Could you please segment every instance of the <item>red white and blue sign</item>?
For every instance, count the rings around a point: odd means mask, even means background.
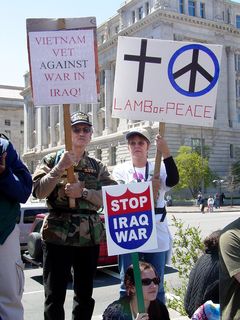
[[[156,232],[152,191],[152,186],[151,182],[143,182],[141,183],[133,183],[124,185],[108,186],[103,188],[103,198],[105,218],[105,223],[107,236],[108,254],[112,255],[135,252],[157,249],[157,241]]]

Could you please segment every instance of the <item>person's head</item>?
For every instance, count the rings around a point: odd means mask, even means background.
[[[73,146],[78,147],[86,147],[86,145],[90,142],[92,135],[93,130],[92,129],[92,124],[89,119],[88,115],[82,112],[79,111],[72,114],[71,118],[72,138]]]
[[[205,238],[203,242],[205,247],[205,252],[219,251],[218,250],[220,234],[221,236],[221,230],[217,230],[213,232],[210,235]]]
[[[128,143],[128,148],[131,154],[132,158],[147,158],[149,147],[150,149],[150,143],[151,143],[149,134],[147,130],[142,128],[138,128],[140,129],[134,129],[130,131],[126,134],[126,139]]]
[[[142,283],[143,295],[145,301],[152,301],[156,299],[159,287],[160,281],[160,279],[154,267],[149,263],[143,261],[139,261],[139,266],[141,274]],[[134,277],[133,265],[130,265],[126,271],[125,275],[124,282],[126,289],[127,294],[130,298],[130,299],[135,296],[136,292]]]

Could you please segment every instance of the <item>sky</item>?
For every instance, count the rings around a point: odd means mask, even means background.
[[[0,21],[0,41],[1,45],[0,62],[0,85],[24,86],[24,75],[29,69],[27,47],[26,18],[77,18],[91,16],[95,16],[97,20],[97,25],[101,25],[100,24],[116,14],[120,6],[125,1],[121,0],[42,0],[38,1],[30,0],[9,0],[1,2]]]
[[[116,14],[120,6],[125,0],[42,0],[38,1],[26,0],[6,0],[1,3],[0,20],[0,41],[1,45],[0,62],[0,85],[5,85],[24,86],[24,80],[23,76],[29,69],[27,52],[26,29],[26,18],[75,18],[91,16],[95,16],[97,20],[97,26]],[[240,0],[236,0],[234,1],[240,3]]]

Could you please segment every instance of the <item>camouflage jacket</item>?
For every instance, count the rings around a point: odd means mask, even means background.
[[[80,198],[76,198],[76,207],[72,209],[69,208],[68,199],[65,194],[64,189],[65,185],[67,182],[67,171],[65,171],[63,175],[57,178],[56,185],[52,192],[46,198],[49,210],[49,214],[43,225],[42,232],[42,236],[43,240],[57,244],[77,246],[90,246],[99,244],[104,231],[104,227],[97,212],[99,206],[87,200]],[[100,192],[102,186],[116,184],[107,169],[100,160],[88,157],[86,153],[74,169],[76,178],[83,183],[84,187],[89,190],[99,190]],[[59,152],[55,152],[48,155],[43,158],[40,164],[37,168],[33,176],[33,194],[36,195],[39,181],[51,171],[60,159]]]

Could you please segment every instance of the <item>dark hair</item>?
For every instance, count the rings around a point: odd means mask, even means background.
[[[204,239],[205,252],[208,253],[214,251],[218,251],[219,242],[219,238],[221,233],[221,230],[217,230],[213,232],[208,236]]]
[[[149,320],[154,320],[159,319],[170,320],[168,311],[164,304],[159,301],[156,299],[157,300],[150,301],[150,304],[147,311],[149,316]],[[131,291],[132,286],[136,285],[135,284],[134,278],[133,265],[130,265],[127,270],[125,274],[124,282],[126,289],[128,297],[126,298],[130,301],[133,294]],[[144,261],[139,261],[139,267],[141,272],[149,269],[154,271],[156,277],[158,277],[158,274],[156,270],[153,265]]]
[[[124,284],[126,288],[127,295],[131,297],[132,295],[131,289],[135,284],[134,276],[133,265],[130,265],[126,271],[124,279]],[[139,261],[139,267],[141,272],[145,270],[152,269],[154,272],[156,277],[158,277],[156,270],[153,265],[144,261]]]

